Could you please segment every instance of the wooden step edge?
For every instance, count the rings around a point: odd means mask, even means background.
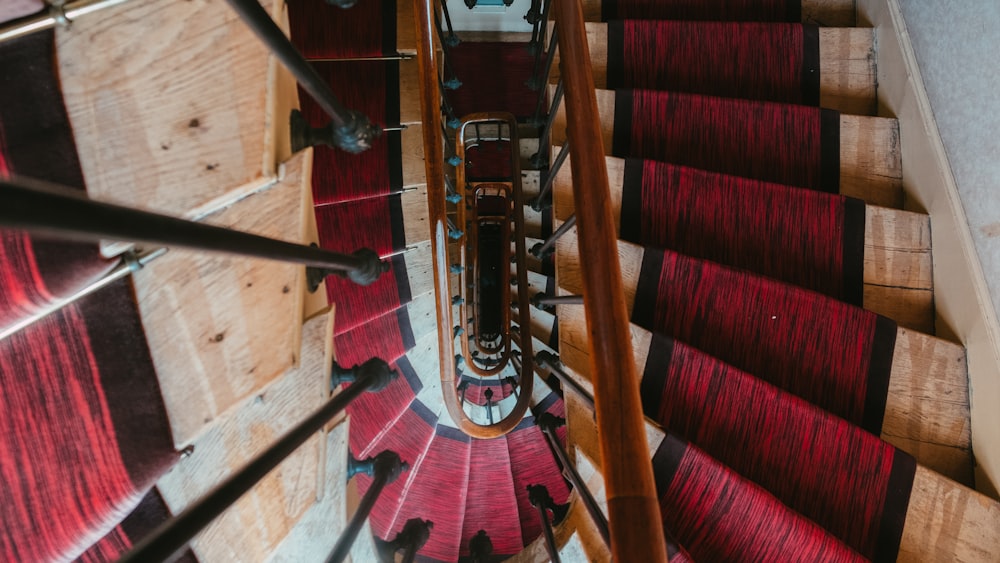
[[[863,270],[864,291],[863,302],[866,308],[893,319],[902,326],[926,333],[933,333],[935,326],[933,303],[933,262],[932,258],[929,215],[866,204]],[[556,176],[553,187],[555,222],[561,222],[574,213],[571,172],[567,161]],[[606,157],[612,209],[617,233],[620,227],[625,167],[625,159]],[[553,154],[562,148],[554,146]]]
[[[918,465],[908,506],[898,561],[940,561],[951,560],[974,561],[991,561],[1000,550],[1000,506],[997,502],[922,465]],[[571,376],[592,391],[589,379],[590,366],[586,324],[582,309],[564,306],[560,312],[560,359],[569,368]],[[588,424],[589,407],[569,396],[566,402],[567,416],[570,421],[569,441],[593,459],[601,459],[596,448],[596,424]],[[642,374],[652,333],[635,327],[633,331],[633,346],[638,373]],[[647,421],[647,435],[651,452],[655,452],[665,435],[655,424]]]
[[[120,5],[103,10],[100,17],[78,18],[71,30],[58,28],[56,45],[59,79],[88,191],[94,199],[180,216],[259,178],[273,176],[276,159],[268,156],[266,114],[268,107],[269,51],[226,5],[182,2],[165,5],[138,4]],[[266,2],[273,14],[277,2]],[[102,57],[89,56],[98,51]]]
[[[346,526],[346,500],[347,487],[342,484],[348,483],[347,472],[349,421],[344,420],[331,428],[325,437],[324,471],[319,472],[318,476],[324,481],[326,488],[322,497],[305,512],[286,536],[264,560],[270,563],[294,563],[311,560],[329,555]]]
[[[861,199],[871,204],[901,209],[903,200],[901,154],[898,121],[892,118],[840,114],[840,193]],[[597,104],[601,122],[602,138],[606,155],[612,155],[616,91],[597,89],[596,94]],[[566,125],[565,104],[561,104],[553,121],[551,142],[555,147],[566,142]],[[549,95],[553,95],[555,87],[550,85]]]
[[[855,10],[855,4],[853,0],[802,0],[801,8],[802,22],[832,27],[853,27],[856,21]],[[602,21],[602,0],[582,0],[582,7],[585,22],[597,22]]]
[[[304,299],[304,268],[295,264],[176,249],[133,275],[137,302],[177,448],[184,448],[211,421],[298,362]],[[305,219],[307,153],[286,162],[287,173],[283,180],[264,190],[256,192],[205,218],[204,222],[284,240],[303,241],[306,236]]]
[[[873,115],[876,109],[876,75],[874,49],[874,31],[870,28],[824,28],[819,31],[820,89],[819,106],[850,114]],[[608,23],[589,22],[585,24],[595,86],[600,89],[608,88]],[[561,80],[558,51],[548,80],[553,84]],[[549,37],[554,28],[549,22]]]
[[[968,381],[964,347],[914,331],[900,328],[897,332],[889,383],[889,392],[883,425],[884,431],[896,436],[969,451],[971,447]],[[575,232],[569,232],[557,244],[557,278],[560,288],[572,294],[583,293]],[[618,246],[626,305],[631,315],[644,252],[642,247],[619,241]],[[560,317],[566,312],[572,312],[572,306],[563,306],[557,311]],[[565,338],[560,325],[560,339]]]
[[[172,513],[176,514],[214,488],[222,478],[236,471],[324,403],[328,393],[329,355],[333,316],[329,310],[307,321],[304,327],[299,363],[213,421],[191,444],[195,448],[158,481],[157,486]],[[279,545],[318,497],[323,464],[325,435],[321,432],[309,440],[201,532],[191,544],[200,561],[223,560],[230,556],[234,545],[241,545],[248,560],[260,560]]]

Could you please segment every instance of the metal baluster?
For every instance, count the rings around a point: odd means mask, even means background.
[[[451,62],[451,47],[445,38],[438,13],[435,10],[434,17],[435,26],[439,41],[442,45],[443,58],[442,65],[442,72],[446,77],[450,71],[451,77],[443,82],[443,88],[450,90],[456,90],[462,85],[461,81],[458,79]]]
[[[562,369],[559,357],[547,351],[542,351],[535,355],[535,362],[537,366],[548,369],[554,375],[558,378],[564,389],[570,389],[581,399],[587,404],[589,408],[593,411],[594,407],[593,399],[590,393],[565,372]]]
[[[546,548],[552,563],[561,563],[560,557],[553,533],[552,527],[562,521],[568,511],[568,505],[556,505],[554,501],[549,494],[546,487],[542,485],[528,485],[529,501],[537,510],[543,526]],[[549,518],[549,510],[553,511],[553,522]]]
[[[486,398],[486,408],[488,416],[488,421],[490,425],[494,424],[494,418],[492,408],[493,404],[492,399],[494,394],[491,388],[487,387],[483,394]]]
[[[470,557],[473,563],[492,563],[493,546],[492,542],[485,530],[480,529],[474,537],[470,539],[469,545]]]
[[[559,460],[564,470],[564,474],[577,492],[606,545],[610,546],[610,533],[607,519],[601,510],[596,501],[571,463],[559,442],[556,429],[564,425],[566,421],[549,413],[544,413],[536,419],[536,423],[546,437],[549,445],[554,454]]]
[[[181,247],[205,251],[221,252],[295,263],[322,269],[328,273],[344,277],[361,285],[370,285],[392,266],[370,249],[362,249],[349,256],[322,249],[115,205],[90,200],[78,190],[27,179],[0,179],[0,226],[22,229],[38,234],[80,241],[99,242],[103,240],[116,240],[170,248]]]
[[[401,530],[392,541],[387,542],[376,538],[376,548],[382,561],[394,561],[396,553],[401,550],[405,550],[401,561],[403,563],[412,563],[415,558],[417,551],[425,545],[434,526],[432,521],[415,518],[408,519]]]
[[[538,309],[555,315],[556,305],[583,305],[583,295],[549,296],[543,292],[537,292],[531,299],[531,304]]]
[[[570,154],[569,141],[567,140],[563,145],[547,173],[546,181],[541,188],[538,195],[529,202],[532,209],[539,212],[551,206],[551,199],[547,197],[552,188],[556,177],[563,164]]]
[[[123,557],[120,561],[131,562],[162,561],[170,558],[183,549],[192,538],[249,490],[300,446],[312,437],[364,391],[380,391],[390,384],[398,375],[385,361],[373,359],[359,366],[355,383],[341,391],[324,405],[237,472],[180,514],[164,523]]]
[[[47,11],[30,15],[7,22],[0,26],[0,44],[29,34],[59,26],[67,27],[77,18],[103,9],[113,7],[123,3],[128,0],[80,0],[72,3],[50,2]]]
[[[445,44],[450,47],[457,46],[460,42],[459,38],[455,35],[447,3],[447,0],[442,0],[441,3],[442,10],[445,18],[445,22],[448,30],[448,35]]]
[[[287,68],[300,84],[332,120],[331,137],[327,143],[351,153],[360,153],[370,148],[372,141],[381,134],[381,129],[362,114],[347,108],[336,98],[328,85],[309,62],[304,58],[257,0],[226,0],[231,7],[283,65]],[[296,123],[293,117],[292,125],[294,129]]]
[[[548,19],[549,9],[552,3],[551,0],[547,1],[541,0],[544,4],[541,17],[539,24],[539,31],[537,37],[538,45],[544,45],[547,31],[546,26]],[[533,79],[538,72],[540,60],[540,56],[543,50],[537,47],[534,52],[535,56],[531,75]],[[538,89],[539,85],[533,86],[532,81],[530,78],[526,85],[532,90]]]
[[[409,465],[401,460],[396,452],[385,450],[376,456],[372,465],[372,472],[373,480],[368,490],[361,500],[356,511],[327,559],[327,563],[339,563],[345,560],[357,536],[385,486],[393,482],[405,471],[409,469]]]
[[[561,224],[559,228],[547,239],[541,243],[536,243],[529,251],[533,256],[539,259],[546,259],[554,250],[554,246],[558,239],[571,229],[576,223],[576,215],[574,214]]]
[[[542,168],[548,160],[548,148],[551,131],[557,111],[562,100],[564,83],[560,78],[555,91],[549,113],[543,131],[539,138],[538,151],[531,157],[531,165],[535,168]],[[564,146],[569,143],[568,139],[564,142]]]

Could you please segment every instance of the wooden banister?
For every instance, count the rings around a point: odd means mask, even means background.
[[[413,0],[423,135],[433,278],[436,298],[435,308],[439,331],[438,346],[439,350],[441,390],[448,413],[461,430],[472,437],[484,439],[499,437],[513,430],[520,421],[529,406],[533,381],[532,376],[522,378],[520,395],[513,411],[496,424],[485,426],[472,421],[463,410],[456,387],[455,347],[451,332],[453,326],[451,296],[449,285],[450,272],[444,163],[444,140],[442,136],[441,95],[439,79],[438,50],[434,40],[435,36],[434,20],[437,3],[433,1]],[[519,270],[518,283],[521,288],[527,285],[527,270]],[[522,295],[519,302],[520,311],[529,311],[528,295]],[[526,260],[524,245],[520,244],[517,251],[517,260],[523,264]],[[531,357],[531,343],[529,338],[522,345],[526,357]],[[520,180],[519,160],[514,157],[514,178]],[[518,216],[519,235],[523,240],[523,216]],[[532,374],[531,365],[526,365],[524,373]],[[515,192],[519,189],[519,182],[515,182]],[[518,206],[514,213],[523,212]]]
[[[574,153],[571,163],[580,255],[583,264],[583,283],[598,432],[609,513],[612,555],[615,561],[667,562],[666,546],[648,446],[645,437],[643,413],[629,330],[629,318],[624,296],[616,243],[603,143],[581,3],[577,0],[551,0],[557,30],[567,118],[567,131]]]

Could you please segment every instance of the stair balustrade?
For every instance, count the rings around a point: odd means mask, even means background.
[[[120,561],[131,562],[161,561],[170,559],[182,550],[191,539],[253,487],[271,471],[339,414],[354,400],[366,391],[379,392],[399,376],[385,361],[373,359],[355,368],[354,383],[332,397],[326,404],[300,423],[267,449],[191,506],[160,526],[124,556]],[[366,497],[372,505],[380,489],[406,469],[396,454],[384,452],[374,462],[375,482],[369,492],[376,491],[371,500]],[[345,531],[345,537],[353,530],[350,526]],[[361,507],[366,506],[363,499]]]
[[[59,26],[66,27],[79,17],[124,3],[129,0],[79,0],[75,2],[64,3],[50,2],[48,11],[7,22],[0,26],[0,43],[2,43],[40,31],[53,28]]]
[[[402,550],[403,555],[399,563],[412,563],[415,559],[417,551],[427,542],[434,526],[433,521],[413,518],[408,520],[393,540],[387,542],[376,538],[376,548],[378,555],[383,562],[394,562],[396,553]]]
[[[607,519],[601,510],[596,501],[560,444],[556,432],[557,428],[565,425],[565,420],[548,413],[544,413],[536,419],[537,426],[542,430],[553,453],[563,468],[563,474],[573,486],[606,545],[610,545],[610,533]]]
[[[537,510],[542,526],[547,553],[552,563],[560,563],[561,561],[553,530],[553,526],[560,524],[568,513],[569,505],[557,505],[552,498],[544,485],[528,485],[529,501]],[[551,510],[552,518],[548,517]]]
[[[564,86],[568,140],[575,152],[571,164],[580,258],[583,263],[582,282],[587,324],[591,337],[589,341],[599,441],[608,503],[612,557],[618,561],[667,562],[666,545],[648,446],[646,442],[638,377],[632,353],[632,345],[616,241],[608,235],[615,232],[601,129],[582,5],[577,1],[553,0],[553,12],[561,62],[561,80]]]

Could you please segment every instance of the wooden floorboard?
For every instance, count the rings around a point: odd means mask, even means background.
[[[161,478],[156,486],[174,515],[198,500],[224,478],[234,473],[325,402],[327,395],[330,362],[328,352],[332,338],[332,313],[325,313],[311,319],[304,325],[300,362],[272,383],[246,398],[224,417],[214,422],[194,441],[192,453],[178,462],[173,469]],[[190,544],[200,561],[263,561],[277,547],[316,500],[318,493],[319,474],[323,469],[321,458],[325,437],[318,433],[287,458],[238,501],[204,529]]]
[[[297,363],[302,320],[304,268],[293,264],[230,255],[174,249],[133,276],[139,309],[176,444],[182,448],[200,432],[205,425]],[[305,241],[307,236],[303,209],[309,202],[308,152],[301,153],[287,164],[285,179],[206,218],[204,222],[289,241]]]
[[[72,27],[57,31],[58,71],[89,193],[93,198],[182,216],[224,197],[226,193],[264,177],[274,176],[276,164],[274,137],[269,126],[269,85],[273,78],[267,49],[225,3],[202,0],[183,2],[135,1],[100,11],[100,15],[79,18]],[[274,16],[281,17],[278,3],[268,3]]]

